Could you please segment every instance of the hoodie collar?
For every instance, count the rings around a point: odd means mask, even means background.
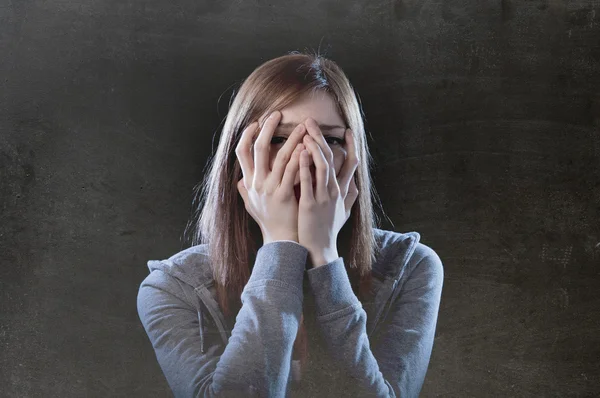
[[[375,229],[375,234],[378,248],[383,248],[381,256],[373,265],[374,270],[384,276],[385,280],[399,280],[406,269],[407,264],[414,252],[416,247],[420,240],[420,234],[417,232],[398,233],[398,232]]]
[[[400,287],[398,283],[405,273],[408,264],[420,240],[420,234],[416,232],[398,233],[391,231],[378,230],[381,232],[376,232],[379,247],[385,248],[380,257],[373,266],[373,269],[383,275],[384,279],[381,286],[375,296],[373,309],[374,313],[369,315],[367,318],[366,330],[369,337],[373,335],[377,327],[380,323],[380,319],[385,319],[391,303],[397,295]]]
[[[146,263],[151,272],[157,269],[169,274],[190,285],[195,289],[208,284],[213,281],[212,271],[209,264],[208,257],[206,253],[206,245],[197,245],[181,251],[165,260],[151,260]]]

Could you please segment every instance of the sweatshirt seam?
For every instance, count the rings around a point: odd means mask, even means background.
[[[398,278],[398,283],[395,289],[392,290],[392,294],[390,298],[391,302],[390,305],[390,309],[392,308],[403,292],[402,291],[406,282],[412,278],[414,273],[422,262],[430,256],[426,255],[419,259],[418,261],[414,266],[410,268],[405,277]],[[410,262],[410,258],[407,264],[407,269]]]
[[[244,290],[247,291],[263,287],[272,287],[279,288],[283,290],[287,291],[291,290],[302,302],[303,300],[303,293],[296,287],[286,282],[281,281],[279,280],[270,279],[266,280],[255,281],[247,284]]]
[[[363,309],[362,303],[358,302],[359,303],[355,303],[333,312],[328,314],[319,315],[317,318],[320,321],[325,322],[335,320],[342,317],[346,316],[352,313]]]

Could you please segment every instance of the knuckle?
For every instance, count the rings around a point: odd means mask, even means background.
[[[254,147],[257,152],[264,152],[266,149],[266,144],[261,140],[258,141],[257,140],[254,146]]]
[[[273,195],[279,200],[286,199],[289,197],[288,193],[286,192],[282,189],[279,189],[275,191]]]
[[[299,207],[301,207],[305,210],[309,212],[314,211],[316,204],[316,203],[312,201],[308,201],[299,204]]]
[[[281,151],[279,155],[280,155],[279,163],[282,164],[287,164],[291,158],[290,153],[289,155],[288,151]]]

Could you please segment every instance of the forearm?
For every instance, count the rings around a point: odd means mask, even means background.
[[[227,346],[220,359],[221,366],[215,373],[214,380],[217,385],[231,383],[232,374],[242,383],[253,382],[262,396],[284,396],[287,387],[293,347],[300,321],[303,301],[302,282],[306,252],[299,245],[282,241],[265,244],[258,252],[252,273],[241,296],[242,306],[236,318],[236,322]]]
[[[360,302],[352,290],[344,265],[342,257],[334,261],[308,271],[312,291],[317,309],[317,320],[321,332],[327,344],[329,353],[351,378],[356,380],[361,387],[363,394],[372,394],[369,396],[386,397],[394,396],[393,389],[380,371],[377,361],[371,351],[366,331],[366,314]]]

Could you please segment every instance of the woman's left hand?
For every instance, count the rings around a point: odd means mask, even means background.
[[[298,226],[298,243],[308,249],[314,267],[324,265],[338,258],[337,247],[337,235],[350,216],[352,207],[358,195],[358,190],[355,183],[354,174],[359,162],[355,142],[350,129],[345,131],[345,141],[347,145],[347,155],[338,178],[335,173],[334,156],[317,124],[314,120],[309,118],[305,123],[308,134],[304,138],[304,145],[309,149],[302,152],[300,159],[300,173],[301,195],[299,201]],[[309,156],[312,156],[316,171],[316,185],[313,191],[311,174],[309,168]]]

